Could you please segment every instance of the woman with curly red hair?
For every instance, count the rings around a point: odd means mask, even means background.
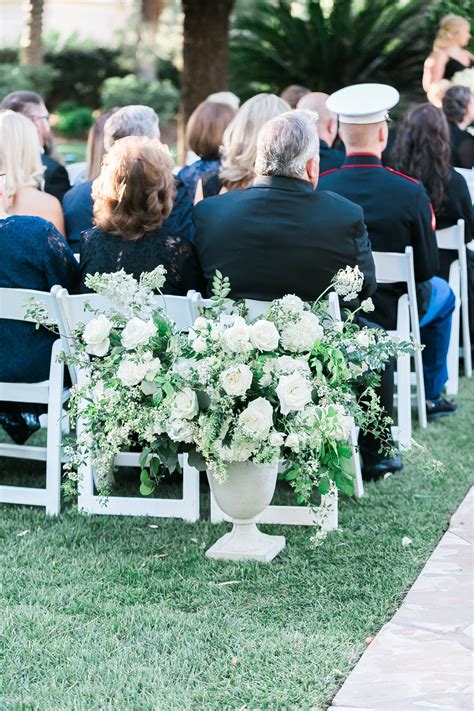
[[[94,218],[95,228],[82,233],[80,245],[81,292],[88,292],[84,279],[87,274],[115,272],[122,269],[138,278],[142,272],[150,271],[160,264],[164,265],[167,271],[166,282],[162,292],[169,294],[184,295],[190,289],[200,289],[202,285],[202,274],[196,258],[194,248],[184,236],[167,227],[166,219],[170,215],[176,190],[173,175],[173,162],[168,150],[158,139],[130,136],[117,141],[105,156],[99,177],[93,183]]]

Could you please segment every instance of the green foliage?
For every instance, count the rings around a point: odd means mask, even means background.
[[[113,77],[106,79],[101,90],[102,102],[102,109],[106,110],[115,106],[119,107],[134,104],[146,104],[155,110],[163,124],[172,117],[177,109],[179,101],[179,93],[175,86],[169,80],[157,81],[148,81],[131,74],[124,77]]]
[[[107,77],[123,75],[123,70],[121,64],[121,50],[109,48],[70,44],[57,49],[46,51],[45,59],[56,71],[54,85],[46,97],[49,107],[53,109],[66,100],[73,100],[77,105],[96,108],[100,106],[100,92],[102,84]]]
[[[0,64],[0,101],[8,94],[13,91],[22,90],[34,91],[39,93],[44,96],[48,94],[56,78],[56,73],[53,67],[48,64],[38,67],[27,65],[18,66],[10,63]]]
[[[245,97],[259,91],[274,91],[278,93],[286,86],[293,83],[303,84],[314,90],[331,92],[351,83],[373,81],[393,83],[400,90],[415,91],[420,85],[422,64],[431,46],[426,14],[433,4],[431,0],[409,0],[405,3],[393,0],[334,0],[329,11],[324,11],[325,4],[319,0],[305,0],[303,18],[292,14],[292,2],[288,0],[276,0],[275,4],[258,0],[250,13],[237,16],[231,47],[231,69],[233,89]]]
[[[91,108],[78,106],[71,102],[66,102],[58,107],[59,118],[55,127],[58,132],[66,137],[71,138],[80,137],[84,135],[93,124],[94,120]]]

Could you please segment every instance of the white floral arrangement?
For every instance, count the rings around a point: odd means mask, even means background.
[[[179,453],[187,452],[194,467],[210,469],[219,480],[225,480],[230,462],[247,461],[264,464],[279,460],[300,502],[310,504],[314,490],[326,494],[334,485],[350,496],[354,489],[351,450],[348,440],[353,423],[381,436],[381,447],[390,423],[383,415],[374,388],[387,361],[399,353],[414,351],[413,343],[392,341],[382,330],[360,327],[355,320],[356,312],[346,312],[343,322],[331,318],[324,295],[311,305],[291,294],[270,303],[267,315],[251,320],[244,303],[237,303],[229,310],[230,281],[217,272],[213,286],[213,306],[196,319],[190,334],[179,333],[156,302],[155,294],[163,285],[165,272],[161,267],[137,280],[122,272],[87,277],[87,287],[109,298],[114,305],[109,313],[98,313],[75,333],[75,346],[65,359],[81,367],[82,378],[72,390],[70,413],[73,420],[82,420],[76,442],[67,448],[69,477],[74,480],[78,466],[88,456],[96,470],[100,491],[106,496],[116,454],[132,446],[141,452],[141,494],[151,495],[164,470],[176,470]],[[336,275],[331,286],[345,302],[355,299],[363,286],[363,274],[349,267]],[[359,310],[373,311],[372,299],[366,299]]]

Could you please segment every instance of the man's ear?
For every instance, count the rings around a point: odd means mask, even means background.
[[[312,184],[313,188],[316,188],[318,182],[319,176],[319,160],[314,158],[307,161],[306,166],[306,171],[308,178],[309,182]]]
[[[387,123],[384,123],[384,124],[380,126],[378,133],[378,139],[379,143],[383,145],[382,151],[383,150],[384,150],[387,145],[388,139],[388,127]]]
[[[326,130],[329,135],[332,136],[333,141],[333,143],[337,135],[337,119],[330,118],[332,119],[329,119],[326,125]]]

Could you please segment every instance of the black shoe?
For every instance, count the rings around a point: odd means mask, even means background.
[[[0,423],[11,438],[17,444],[21,445],[25,443],[30,436],[40,428],[40,424],[38,416],[34,413],[25,412],[23,413],[6,413],[2,412],[0,415]]]
[[[427,400],[426,405],[427,419],[431,420],[451,415],[457,411],[458,407],[456,403],[441,396],[434,400]]]
[[[363,478],[367,480],[374,480],[382,478],[387,474],[399,471],[403,469],[403,465],[400,454],[397,454],[391,457],[386,457],[382,459],[377,463],[363,468]]]

